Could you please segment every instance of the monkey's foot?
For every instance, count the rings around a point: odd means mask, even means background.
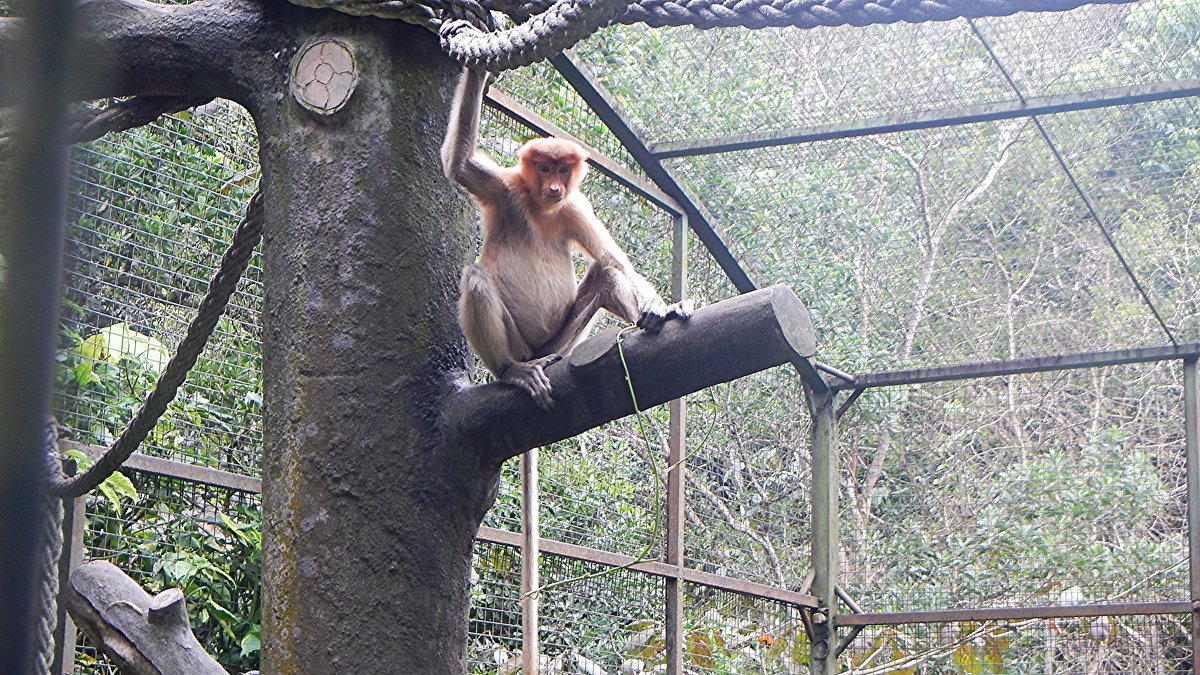
[[[669,305],[660,300],[650,303],[642,309],[636,325],[646,331],[653,333],[659,332],[666,321],[673,318],[685,321],[689,319],[694,310],[694,303],[689,298]]]
[[[553,354],[526,362],[517,362],[510,365],[504,372],[499,381],[525,389],[533,398],[536,404],[544,410],[549,410],[554,403],[550,395],[552,388],[551,383],[544,373],[543,368],[562,359],[562,354]]]

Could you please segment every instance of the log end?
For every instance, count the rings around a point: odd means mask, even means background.
[[[816,351],[816,334],[809,312],[792,289],[783,283],[770,287],[772,308],[783,336],[796,354],[802,357],[813,357]]]
[[[186,609],[185,600],[182,591],[177,588],[168,588],[152,598],[147,608],[149,622],[154,625],[180,625],[188,628],[190,624]]]
[[[587,339],[574,348],[568,359],[568,364],[572,369],[584,372],[597,363],[602,362],[606,354],[616,351],[616,340],[621,328],[609,328]]]

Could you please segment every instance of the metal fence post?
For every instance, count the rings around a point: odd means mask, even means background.
[[[837,603],[836,588],[838,573],[838,479],[837,475],[835,393],[828,389],[818,390],[815,386],[811,393],[813,418],[812,468],[813,476],[812,544],[813,594],[818,598],[819,608],[812,613],[813,624],[810,666],[811,675],[831,675],[836,672],[836,658],[833,647],[836,640],[835,624]]]
[[[667,545],[665,562],[681,570],[684,563],[685,488],[686,484],[684,461],[686,454],[686,404],[683,398],[669,402],[669,419],[667,493]],[[683,675],[683,582],[680,575],[665,579],[665,639],[667,675]],[[687,262],[688,248],[686,215],[679,215],[673,218],[673,242],[671,296],[673,302],[684,300],[687,284]]]
[[[522,641],[522,667],[524,675],[538,675],[540,650],[539,637],[538,597],[533,593],[540,585],[538,562],[540,546],[538,471],[538,449],[534,448],[521,455],[522,515],[521,579]]]
[[[1193,673],[1200,669],[1200,601],[1200,430],[1200,397],[1198,393],[1197,358],[1193,356],[1183,361],[1185,447],[1187,474],[1187,504],[1188,526],[1189,578],[1190,599],[1192,603],[1192,653]]]

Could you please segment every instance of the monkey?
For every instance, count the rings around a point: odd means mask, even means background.
[[[658,332],[668,319],[688,320],[693,306],[687,301],[668,305],[631,263],[578,188],[586,173],[588,155],[580,145],[571,141],[549,138],[532,139],[520,148],[516,167],[501,167],[477,148],[482,100],[487,83],[487,73],[466,68],[458,84],[441,153],[445,176],[465,188],[480,206],[483,239],[478,262],[464,267],[460,284],[459,322],[471,347],[498,381],[524,389],[544,411],[552,408],[551,385],[543,369],[564,357],[586,336],[602,308],[648,332]],[[581,280],[577,280],[571,250],[576,249],[592,260]]]

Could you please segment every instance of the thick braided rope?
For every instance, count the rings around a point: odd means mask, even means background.
[[[476,0],[288,0],[294,4],[306,7],[321,9],[331,9],[358,16],[372,16],[389,19],[399,19],[415,25],[422,25],[436,32],[444,21],[452,19],[464,19],[490,30],[495,28],[494,20],[489,11]]]
[[[95,488],[123,464],[152,431],[208,342],[238,283],[261,236],[264,217],[261,186],[251,198],[245,216],[237,228],[230,246],[223,256],[216,274],[198,308],[197,315],[189,325],[186,335],[156,383],[155,387],[127,427],[101,458],[84,472],[69,478],[59,470],[50,478],[49,492],[60,497],[77,497]]]
[[[445,22],[440,31],[442,46],[452,60],[470,68],[498,72],[526,66],[548,58],[574,45],[600,28],[611,23],[616,16],[627,9],[629,0],[559,0],[543,12],[524,23],[503,31],[487,32],[467,22],[459,20]]]
[[[721,27],[743,27],[753,29],[775,27],[860,26],[901,22],[915,23],[990,16],[1006,16],[1021,11],[1064,11],[1088,4],[1116,4],[1132,2],[1137,0],[640,0],[631,4],[626,12],[614,18],[614,23],[626,24],[643,23],[656,27],[687,25],[703,29]],[[548,11],[556,4],[556,0],[492,0],[486,4],[492,10],[536,14]]]
[[[614,22],[623,24],[644,23],[654,27],[687,25],[703,29],[721,27],[742,27],[754,29],[773,27],[861,26],[902,22],[912,23],[992,16],[1006,16],[1021,11],[1064,11],[1088,4],[1119,4],[1136,0],[640,0],[629,6],[627,11],[615,18]],[[546,11],[554,4],[553,0],[526,0],[519,9],[527,12]],[[534,10],[531,5],[541,6],[542,10]]]
[[[36,601],[39,612],[38,622],[36,627],[33,672],[37,675],[50,675],[55,653],[54,631],[57,625],[59,585],[59,563],[63,548],[62,524],[64,515],[63,499],[48,493],[43,496],[43,507],[40,514],[43,533],[43,556],[36,588]],[[61,471],[61,460],[57,453],[57,426],[52,417],[47,424],[44,446],[44,459],[55,472]]]
[[[740,27],[755,29],[774,27],[861,26],[902,22],[912,23],[992,16],[1006,16],[1021,11],[1064,11],[1088,4],[1122,4],[1137,0],[636,0],[620,10],[621,0],[385,0],[383,0],[289,0],[303,6],[333,9],[354,14],[399,18],[418,11],[422,24],[433,29],[441,19],[442,45],[452,59],[466,66],[496,72],[523,66],[548,58],[611,23],[644,23],[654,27],[690,25],[697,28]],[[488,15],[488,10],[535,17],[518,27],[494,33],[464,28],[452,19],[469,19],[476,27],[489,28],[479,17]]]

